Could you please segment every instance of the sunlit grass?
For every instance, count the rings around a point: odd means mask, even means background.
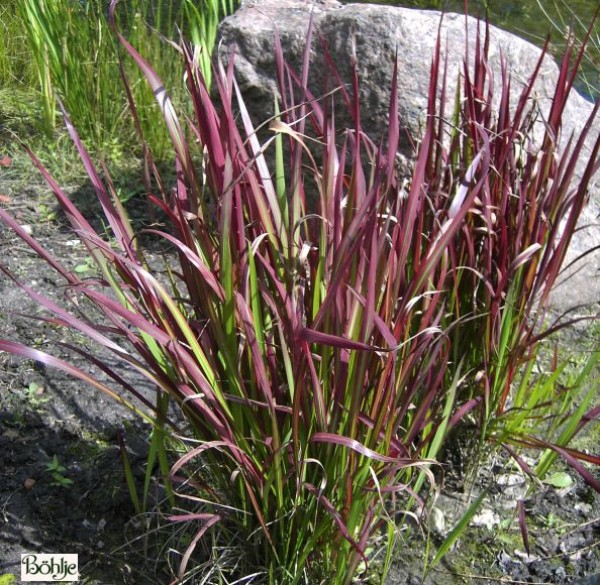
[[[45,132],[50,141],[58,121],[56,97],[60,98],[77,126],[86,145],[93,151],[110,160],[143,154],[128,109],[128,104],[119,67],[118,48],[108,25],[106,6],[99,0],[79,3],[68,0],[12,0],[2,6],[0,29],[6,42],[0,50],[0,75],[14,83],[18,78],[38,97],[43,110],[36,130]],[[206,0],[200,4],[189,2],[180,3],[169,0],[144,1],[135,0],[125,4],[119,14],[119,25],[143,56],[153,62],[170,90],[175,103],[182,108],[186,102],[183,65],[176,47],[182,34],[193,43],[202,56],[202,66],[209,80],[211,72],[209,66],[218,22],[236,6],[234,0]],[[141,127],[156,159],[169,157],[169,139],[165,130],[150,121],[159,113],[154,97],[143,82],[136,66],[130,59],[123,59],[123,73],[128,77],[131,90],[136,103]]]
[[[182,46],[189,102],[180,110],[165,92],[165,79],[122,33],[118,38],[124,53],[139,68],[162,114],[148,120],[168,135],[177,178],[175,189],[164,181],[149,152],[146,159],[156,187],[147,200],[164,213],[168,225],[135,233],[105,167],[100,174],[66,111],[65,124],[101,206],[110,237],[95,230],[31,150],[30,157],[47,182],[100,277],[89,280],[68,269],[1,208],[0,219],[56,271],[72,295],[93,305],[102,318],[84,313],[82,302],[64,306],[17,282],[46,312],[49,323],[79,332],[114,355],[121,367],[134,370],[157,389],[150,401],[122,378],[119,367],[105,365],[86,349],[71,348],[103,369],[111,385],[59,358],[11,340],[0,340],[0,349],[62,369],[130,407],[154,427],[144,485],[138,486],[124,456],[126,480],[138,511],[146,509],[151,471],[156,465],[167,486],[170,520],[194,530],[179,552],[178,579],[204,568],[209,572],[222,569],[199,553],[207,537],[225,548],[238,544],[243,550],[227,578],[256,577],[257,582],[286,585],[324,583],[343,585],[368,577],[376,544],[387,551],[382,571],[388,569],[403,512],[419,518],[435,483],[434,472],[450,434],[474,433],[473,461],[482,447],[507,453],[531,475],[518,454],[522,448],[542,452],[538,473],[544,474],[557,454],[600,492],[600,484],[581,462],[600,465],[600,458],[568,447],[579,430],[600,416],[583,388],[599,356],[594,354],[563,392],[560,363],[539,377],[532,369],[546,328],[543,315],[585,202],[600,148],[598,136],[581,180],[573,175],[574,162],[584,157],[583,144],[600,104],[567,151],[558,150],[563,113],[573,80],[570,63],[583,55],[569,46],[537,149],[531,140],[537,105],[529,99],[536,76],[515,90],[506,71],[492,87],[483,33],[475,41],[475,50],[463,76],[452,125],[440,113],[446,90],[439,41],[432,62],[426,123],[410,177],[399,177],[396,162],[400,133],[397,72],[392,69],[387,135],[378,145],[361,129],[359,97],[350,88],[361,87],[356,65],[349,85],[341,84],[335,96],[354,119],[350,128],[338,128],[331,109],[300,82],[308,77],[312,36],[309,30],[303,72],[293,71],[277,42],[274,55],[280,72],[278,114],[269,122],[270,136],[260,142],[234,77],[221,68],[213,80],[219,103],[211,97],[197,52]],[[148,265],[140,235],[155,237],[171,246],[174,253],[162,271]],[[481,493],[430,561],[434,567],[461,534],[485,492]],[[187,448],[169,468],[168,449],[173,437]],[[179,407],[187,425],[169,417],[169,404]]]

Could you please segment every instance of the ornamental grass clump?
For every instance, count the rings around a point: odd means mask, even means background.
[[[586,143],[600,104],[596,103],[581,133],[567,138],[560,148],[562,117],[584,51],[575,52],[571,43],[564,54],[549,111],[543,113],[533,99],[534,84],[546,54],[543,50],[532,76],[511,108],[512,88],[507,62],[501,61],[499,87],[500,99],[496,98],[488,60],[489,32],[476,39],[472,64],[462,72],[460,102],[452,114],[452,124],[444,121],[445,112],[431,112],[439,117],[430,160],[434,162],[426,179],[434,199],[431,207],[438,209],[448,193],[456,192],[459,199],[479,189],[445,257],[450,277],[445,281],[447,312],[441,324],[451,337],[452,355],[449,366],[453,377],[459,364],[466,373],[459,395],[460,421],[472,409],[481,438],[516,444],[552,440],[553,435],[533,438],[529,432],[539,432],[553,415],[541,416],[539,411],[559,395],[542,397],[544,385],[531,373],[543,339],[570,323],[565,315],[549,327],[546,322],[549,296],[562,271],[566,255],[581,213],[588,201],[590,181],[600,166],[598,159],[599,139],[594,141],[589,152]],[[471,169],[478,167],[469,179],[475,186],[455,183],[469,160]],[[585,369],[592,371],[600,356],[593,352]],[[587,161],[577,177],[577,162],[586,155]],[[430,233],[431,224],[425,223],[423,233]],[[487,155],[489,167],[480,174]],[[436,220],[434,213],[429,215],[429,223]]]
[[[6,11],[23,30],[38,83],[43,114],[39,128],[49,132],[55,129],[57,118],[56,95],[60,97],[88,148],[105,157],[116,159],[137,147],[134,127],[127,113],[127,93],[122,86],[119,71],[119,46],[111,34],[106,9],[107,3],[100,0],[87,0],[80,2],[69,0],[12,0]],[[170,39],[176,38],[182,30],[200,52],[201,67],[209,86],[211,73],[210,63],[219,21],[235,9],[235,0],[184,0],[177,2],[170,0],[128,0],[118,15],[118,22],[146,59],[150,60],[168,83],[177,103],[183,108],[185,91],[182,81],[184,67]],[[168,136],[163,127],[153,122],[160,111],[134,64],[130,62],[126,66],[128,76],[131,81],[129,90],[136,100],[139,120],[156,158],[167,158],[172,155]],[[21,74],[13,68],[13,75]],[[3,65],[0,57],[0,75]]]
[[[462,92],[451,122],[444,117],[445,79],[439,44],[432,63],[426,125],[410,177],[398,176],[396,162],[399,134],[397,73],[392,73],[388,136],[375,144],[361,129],[356,59],[349,90],[343,85],[322,97],[307,88],[311,35],[309,28],[302,72],[291,69],[276,42],[280,96],[270,136],[261,144],[236,83],[232,64],[214,74],[218,105],[211,98],[196,55],[182,43],[188,91],[193,113],[183,126],[156,71],[120,33],[118,39],[142,71],[160,105],[176,157],[177,182],[168,189],[148,155],[156,189],[148,198],[167,217],[167,227],[146,229],[143,234],[167,241],[175,253],[162,272],[151,268],[107,175],[103,181],[65,112],[65,120],[107,219],[108,234],[97,233],[30,151],[101,277],[85,280],[61,264],[2,209],[0,218],[64,278],[72,300],[85,299],[101,313],[101,319],[71,311],[21,285],[49,314],[47,321],[85,334],[157,387],[154,403],[145,398],[112,367],[77,347],[114,381],[114,388],[60,359],[12,341],[0,340],[0,349],[64,369],[138,410],[154,425],[150,470],[156,460],[176,498],[170,519],[197,527],[180,558],[179,579],[210,551],[201,552],[202,537],[214,530],[241,551],[230,568],[217,555],[209,565],[230,580],[252,574],[258,583],[347,583],[366,572],[384,541],[390,548],[378,559],[381,572],[388,568],[398,523],[424,509],[428,488],[435,484],[432,469],[449,432],[468,418],[483,440],[550,448],[583,471],[584,478],[599,486],[576,460],[583,455],[501,425],[521,368],[539,339],[540,316],[559,270],[597,162],[597,142],[581,181],[574,180],[573,169],[589,127],[560,155],[556,150],[561,114],[574,76],[566,56],[540,148],[530,144],[532,130],[529,99],[535,76],[525,86],[515,112],[509,108],[511,85],[504,65],[499,114],[492,113],[492,87],[487,82],[487,43],[478,39],[473,64],[466,60]],[[166,436],[179,437],[188,449],[169,469]],[[334,111],[342,106],[352,113],[352,126],[338,129]],[[185,415],[186,425],[168,418],[168,404],[175,402]],[[200,145],[202,157],[185,137],[190,133]]]

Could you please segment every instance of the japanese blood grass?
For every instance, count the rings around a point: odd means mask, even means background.
[[[127,112],[128,102],[120,80],[117,47],[108,25],[106,3],[100,0],[77,2],[70,0],[16,0],[14,7],[26,32],[28,48],[35,63],[44,111],[43,122],[47,131],[54,130],[57,118],[56,95],[60,97],[88,147],[98,154],[115,159],[138,146],[135,131]],[[203,72],[210,81],[210,61],[219,20],[235,9],[235,0],[204,0],[200,2],[165,0],[129,0],[119,15],[119,24],[144,57],[153,63],[173,93],[177,103],[182,107],[185,102],[184,66],[173,44],[183,34],[192,41],[201,55]],[[153,123],[159,113],[154,97],[140,77],[140,72],[133,62],[125,61],[125,70],[130,80],[130,88],[136,101],[139,119],[148,143],[153,147],[155,158],[164,158],[171,154],[168,135],[160,125]]]
[[[432,171],[428,184],[435,185],[437,198],[452,192],[452,176],[460,173],[462,162],[486,146],[492,152],[489,172],[463,226],[447,253],[450,272],[448,306],[451,319],[444,327],[452,338],[452,365],[464,360],[463,365],[470,373],[462,387],[460,418],[472,407],[483,439],[513,442],[524,439],[532,426],[515,424],[525,414],[530,422],[537,416],[545,424],[537,408],[544,408],[562,393],[557,384],[531,376],[525,364],[535,359],[541,340],[568,324],[566,320],[544,330],[545,311],[551,290],[559,275],[580,214],[587,201],[589,183],[600,165],[598,158],[600,138],[596,139],[580,179],[575,176],[577,161],[584,156],[584,146],[600,104],[596,104],[580,136],[571,136],[562,150],[558,147],[563,112],[586,46],[574,54],[572,42],[565,52],[550,109],[545,119],[531,100],[532,87],[546,53],[541,56],[533,76],[523,89],[516,108],[510,109],[511,86],[506,62],[501,65],[500,98],[496,107],[487,56],[488,42],[487,32],[485,39],[477,38],[472,65],[463,71],[461,105],[455,111],[448,152],[444,152],[441,123],[432,160],[459,161]],[[597,358],[592,356],[587,372],[573,391],[577,392],[592,371]],[[600,463],[597,457],[585,458]]]
[[[145,231],[172,244],[178,260],[164,275],[150,268],[110,182],[103,183],[68,116],[64,117],[110,226],[110,242],[97,234],[31,152],[71,223],[104,278],[88,281],[68,270],[1,209],[0,217],[64,278],[71,291],[94,304],[106,320],[87,321],[23,286],[50,314],[51,322],[81,331],[157,385],[156,404],[144,403],[157,428],[154,450],[164,471],[167,457],[160,437],[168,430],[167,401],[176,401],[187,418],[189,450],[170,470],[182,501],[203,503],[197,511],[174,510],[172,520],[199,526],[182,558],[179,576],[183,580],[203,535],[215,525],[244,551],[229,579],[251,574],[271,583],[348,583],[370,567],[369,547],[379,536],[393,544],[398,511],[412,502],[423,508],[418,491],[433,478],[430,467],[451,430],[471,415],[483,437],[504,444],[551,446],[518,430],[500,433],[494,425],[507,412],[516,375],[540,337],[533,329],[562,262],[596,162],[597,144],[581,182],[574,181],[572,167],[582,153],[581,141],[561,155],[555,145],[571,76],[566,59],[541,149],[527,148],[520,159],[514,147],[531,135],[528,99],[534,80],[526,84],[515,112],[509,111],[510,82],[504,66],[499,115],[493,117],[491,86],[486,85],[488,42],[477,39],[474,65],[465,68],[464,91],[451,124],[444,119],[445,78],[438,44],[432,65],[427,122],[406,192],[395,165],[399,136],[396,72],[392,80],[388,133],[384,144],[376,145],[361,131],[356,60],[350,90],[339,86],[340,105],[352,113],[354,125],[339,132],[335,120],[336,103],[330,93],[320,100],[307,88],[311,35],[309,30],[302,72],[292,71],[275,43],[281,100],[270,138],[260,143],[230,68],[216,73],[219,108],[212,102],[197,59],[187,47],[182,48],[192,110],[186,125],[205,150],[202,168],[195,166],[183,127],[156,71],[121,34],[118,38],[146,78],[161,107],[176,157],[177,185],[169,191],[153,166],[158,191],[149,197],[168,217],[169,229]],[[0,349],[59,367],[124,401],[127,392],[137,394],[114,369],[103,369],[123,391],[123,395],[66,362],[14,342],[0,341]],[[578,469],[581,454],[558,445],[550,447]],[[271,171],[265,152],[275,150],[275,168]],[[567,224],[559,238],[558,226],[563,217]],[[545,222],[534,210],[547,209]],[[519,227],[524,216],[534,227]],[[546,164],[557,153],[559,165]]]

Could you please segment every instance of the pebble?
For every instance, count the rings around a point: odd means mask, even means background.
[[[483,508],[479,513],[475,515],[471,521],[471,525],[477,527],[484,527],[490,530],[499,525],[501,521],[500,516],[490,509]]]
[[[447,533],[446,520],[444,513],[437,507],[433,507],[430,513],[429,518],[429,525],[435,534],[443,538]]]
[[[526,564],[534,563],[535,562],[540,561],[541,557],[539,555],[529,554],[528,553],[523,551],[515,550],[514,555]]]
[[[555,568],[554,574],[556,578],[562,580],[558,582],[563,582],[566,578],[567,574],[565,568],[561,566],[556,569]]]

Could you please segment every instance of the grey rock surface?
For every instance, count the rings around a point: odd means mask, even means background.
[[[351,54],[356,54],[360,79],[361,116],[364,129],[376,142],[385,133],[393,66],[398,55],[399,107],[402,127],[407,130],[401,149],[410,154],[408,135],[417,140],[424,121],[431,63],[438,32],[441,31],[442,49],[448,60],[448,97],[451,101],[463,63],[467,34],[472,52],[478,24],[475,19],[456,14],[446,14],[440,24],[440,12],[367,4],[341,4],[334,0],[317,1],[301,0],[244,0],[239,10],[221,24],[219,58],[226,62],[234,53],[236,77],[253,118],[257,124],[272,115],[276,91],[275,30],[280,37],[285,57],[297,70],[301,69],[307,31],[312,16],[314,29],[309,86],[316,96],[322,91],[325,67],[321,39],[325,44],[343,80],[350,80]],[[569,273],[569,279],[556,287],[552,299],[552,308],[561,312],[577,305],[585,305],[595,313],[600,307],[600,251],[589,255]],[[526,82],[540,57],[540,49],[512,34],[491,26],[490,63],[498,88],[501,55],[505,56],[512,79],[513,92],[518,99],[518,86]],[[600,189],[593,185],[590,203],[581,217],[581,228],[571,244],[568,262],[593,247],[600,247]],[[562,142],[572,134],[578,136],[594,106],[573,91],[565,111]],[[542,112],[547,111],[559,69],[555,62],[548,56],[544,61],[534,91]],[[600,119],[596,119],[588,141],[588,153],[600,130]],[[350,121],[340,111],[335,113],[339,124]]]

